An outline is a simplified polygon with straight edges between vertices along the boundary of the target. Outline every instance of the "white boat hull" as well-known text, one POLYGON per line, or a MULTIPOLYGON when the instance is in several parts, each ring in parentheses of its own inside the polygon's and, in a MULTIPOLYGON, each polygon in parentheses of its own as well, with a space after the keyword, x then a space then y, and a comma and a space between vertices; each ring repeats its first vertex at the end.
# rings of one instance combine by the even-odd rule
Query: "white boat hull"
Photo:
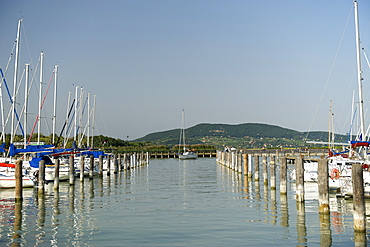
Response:
POLYGON ((198 157, 198 155, 194 153, 186 152, 184 153, 182 153, 178 155, 179 157, 179 159, 197 159, 198 157))
MULTIPOLYGON (((12 175, 4 174, 0 174, 0 189, 7 188, 15 188, 16 182, 15 175, 11 174, 12 175)), ((22 184, 23 188, 32 187, 34 187, 35 183, 31 178, 27 176, 23 176, 22 180, 22 184)))

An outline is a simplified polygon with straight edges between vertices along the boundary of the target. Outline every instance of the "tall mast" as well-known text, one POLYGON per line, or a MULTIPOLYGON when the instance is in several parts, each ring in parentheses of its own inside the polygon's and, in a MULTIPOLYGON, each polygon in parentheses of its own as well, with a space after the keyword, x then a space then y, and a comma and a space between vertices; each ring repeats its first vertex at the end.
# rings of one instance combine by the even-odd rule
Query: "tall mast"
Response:
POLYGON ((88 111, 87 126, 87 147, 90 147, 90 116, 91 118, 90 109, 90 93, 88 93, 87 97, 88 111))
POLYGON ((96 99, 96 95, 94 95, 93 105, 92 120, 92 130, 91 137, 92 135, 91 142, 91 148, 95 147, 94 146, 94 136, 95 120, 95 115, 96 99))
POLYGON ((75 93, 75 99, 74 114, 74 141, 77 145, 76 141, 77 135, 77 113, 78 97, 77 99, 78 94, 78 90, 79 86, 76 86, 75 93))
POLYGON ((24 112, 24 148, 26 148, 27 144, 27 120, 28 102, 28 94, 29 76, 29 70, 30 64, 26 64, 26 71, 25 88, 25 95, 24 112))
POLYGON ((54 101, 53 116, 53 120, 52 139, 52 143, 55 144, 55 138, 56 120, 56 113, 57 95, 57 83, 58 67, 56 64, 54 71, 55 71, 54 86, 54 101))
POLYGON ((10 143, 13 143, 14 141, 15 113, 15 106, 17 85, 18 75, 19 54, 20 40, 20 32, 22 19, 18 21, 18 25, 16 41, 15 61, 14 74, 14 79, 13 83, 14 87, 13 87, 12 106, 12 115, 11 134, 10 143))
POLYGON ((186 148, 185 145, 186 145, 185 142, 185 112, 183 108, 182 115, 183 115, 182 117, 183 121, 182 125, 184 126, 182 126, 183 132, 183 139, 182 137, 183 141, 183 152, 185 153, 186 148))
POLYGON ((40 57, 40 80, 39 97, 39 102, 38 119, 38 142, 37 140, 38 145, 40 144, 40 140, 41 124, 41 117, 42 99, 42 93, 43 75, 43 62, 44 54, 42 50, 40 57))
MULTIPOLYGON (((65 121, 65 124, 68 125, 69 117, 70 106, 71 92, 68 93, 67 109, 65 121)), ((68 129, 67 127, 64 131, 64 138, 63 147, 65 148, 68 141, 67 134, 67 129, 68 129)))
POLYGON ((364 111, 364 109, 363 90, 362 83, 362 79, 363 81, 362 75, 361 62, 361 58, 360 45, 361 47, 359 28, 358 5, 358 4, 356 0, 354 2, 355 23, 356 39, 356 49, 357 69, 357 77, 358 83, 359 97, 359 101, 360 121, 360 125, 361 131, 360 135, 361 141, 366 139, 364 135, 365 135, 364 111))

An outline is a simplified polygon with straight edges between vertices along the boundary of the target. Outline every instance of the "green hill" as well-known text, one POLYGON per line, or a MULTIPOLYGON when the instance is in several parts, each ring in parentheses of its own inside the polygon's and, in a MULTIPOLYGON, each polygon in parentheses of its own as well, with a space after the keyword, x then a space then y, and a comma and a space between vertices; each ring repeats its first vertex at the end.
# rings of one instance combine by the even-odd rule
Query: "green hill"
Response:
MULTIPOLYGON (((313 146, 313 144, 307 144, 306 140, 313 141, 327 141, 328 137, 328 133, 323 131, 305 132, 301 132, 273 125, 257 123, 247 123, 234 125, 228 124, 210 124, 202 123, 189 128, 185 132, 187 144, 206 144, 213 145, 217 147, 221 147, 224 145, 228 145, 241 148, 284 147, 296 147, 313 146)), ((134 140, 134 142, 151 142, 157 145, 163 145, 172 146, 178 144, 180 136, 180 129, 174 129, 172 130, 164 131, 152 133, 138 139, 134 140)), ((336 135, 336 142, 345 142, 347 137, 343 135, 336 135)))

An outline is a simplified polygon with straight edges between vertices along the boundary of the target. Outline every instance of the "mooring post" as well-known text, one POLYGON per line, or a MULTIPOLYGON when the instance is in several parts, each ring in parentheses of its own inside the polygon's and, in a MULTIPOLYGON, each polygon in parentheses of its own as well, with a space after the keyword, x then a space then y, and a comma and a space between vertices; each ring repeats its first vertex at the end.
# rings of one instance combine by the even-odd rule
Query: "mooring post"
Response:
POLYGON ((103 155, 99 155, 99 162, 98 166, 99 170, 99 176, 102 177, 103 177, 103 155))
POLYGON ((72 155, 70 156, 69 157, 69 183, 70 185, 74 185, 74 169, 75 171, 74 166, 74 156, 72 155))
POLYGON ((366 230, 366 213, 364 195, 363 171, 362 165, 363 164, 357 163, 352 165, 352 176, 353 198, 353 207, 354 227, 354 231, 357 232, 365 232, 366 230))
POLYGON ((40 160, 39 165, 38 182, 38 193, 40 194, 44 194, 45 177, 45 162, 44 160, 40 160))
POLYGON ((254 179, 255 181, 259 181, 259 157, 260 156, 256 155, 254 157, 254 179))
POLYGON ((238 173, 242 173, 242 153, 238 153, 238 173))
POLYGON ((94 160, 95 162, 94 157, 95 156, 91 154, 90 157, 89 162, 90 160, 89 173, 89 179, 93 179, 94 171, 95 167, 94 166, 94 160))
POLYGON ((328 175, 329 177, 328 168, 328 160, 326 159, 320 159, 318 162, 318 181, 319 201, 319 213, 322 214, 328 214, 330 213, 329 200, 329 192, 328 175))
POLYGON ((264 184, 267 185, 268 183, 268 174, 267 159, 266 155, 263 155, 262 157, 263 173, 264 184))
POLYGON ((15 186, 15 203, 19 203, 23 201, 23 189, 22 172, 22 160, 17 160, 15 164, 15 180, 16 178, 15 186))
POLYGON ((84 178, 84 169, 85 171, 84 167, 85 159, 84 155, 81 155, 80 158, 79 162, 80 166, 79 168, 80 170, 80 182, 83 182, 84 178))
POLYGON ((111 169, 110 167, 111 163, 110 165, 111 161, 110 163, 111 159, 111 156, 109 155, 107 155, 107 176, 110 176, 110 171, 111 169))
POLYGON ((276 169, 275 160, 275 156, 270 156, 270 186, 272 190, 275 190, 276 188, 276 169))
POLYGON ((243 156, 243 174, 248 181, 248 154, 244 153, 243 156))
POLYGON ((303 158, 299 157, 298 156, 295 160, 296 179, 296 201, 299 202, 303 202, 305 201, 304 186, 304 167, 303 158))
POLYGON ((126 170, 127 170, 127 165, 126 167, 127 163, 127 155, 125 152, 123 155, 123 169, 126 170))
POLYGON ((57 159, 54 159, 54 170, 55 168, 54 173, 55 173, 54 176, 54 190, 59 190, 59 181, 60 171, 59 173, 60 167, 60 162, 59 158, 55 158, 57 159))
POLYGON ((121 155, 122 154, 118 154, 118 170, 121 171, 122 169, 122 164, 121 161, 122 163, 121 155))
POLYGON ((117 174, 118 172, 118 167, 117 154, 114 154, 113 158, 114 170, 114 174, 117 174))
POLYGON ((281 159, 280 157, 280 194, 287 194, 287 159, 286 157, 282 157, 281 159))
POLYGON ((248 154, 248 178, 252 178, 253 175, 252 170, 252 164, 253 158, 252 154, 248 154))

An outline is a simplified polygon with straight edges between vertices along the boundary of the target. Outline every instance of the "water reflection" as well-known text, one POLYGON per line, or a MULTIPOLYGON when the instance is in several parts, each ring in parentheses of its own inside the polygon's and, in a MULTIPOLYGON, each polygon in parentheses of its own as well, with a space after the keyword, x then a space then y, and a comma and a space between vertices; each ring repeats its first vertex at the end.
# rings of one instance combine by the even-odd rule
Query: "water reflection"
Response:
POLYGON ((14 232, 12 238, 13 239, 12 246, 21 246, 22 234, 22 209, 23 207, 22 202, 17 202, 19 203, 15 203, 14 212, 14 223, 13 230, 14 232))
MULTIPOLYGON (((25 198, 22 204, 14 204, 14 194, 10 193, 9 197, 0 208, 0 238, 2 244, 17 246, 42 246, 46 245, 63 246, 117 246, 121 245, 136 246, 175 246, 179 245, 192 246, 224 246, 226 238, 231 246, 269 246, 273 243, 278 246, 306 246, 310 243, 318 243, 322 246, 337 245, 343 241, 343 245, 366 246, 366 235, 352 232, 352 204, 350 200, 330 198, 330 214, 318 214, 318 202, 313 195, 307 196, 308 200, 303 203, 296 203, 293 190, 294 186, 289 186, 287 194, 280 194, 278 189, 271 189, 263 180, 255 181, 231 169, 214 165, 212 158, 209 163, 203 160, 191 161, 159 161, 152 167, 141 169, 136 168, 107 176, 93 178, 71 186, 67 183, 60 183, 60 190, 54 190, 52 185, 45 187, 45 194, 38 194, 38 190, 31 190, 30 194, 24 193, 25 198), (169 239, 174 242, 164 244, 169 239), (117 243, 118 238, 123 242, 117 243)), ((0 193, 1 198, 5 201, 5 195, 0 193)))
POLYGON ((298 243, 306 243, 307 241, 307 237, 306 220, 305 203, 303 202, 296 202, 297 216, 297 227, 298 239, 298 243))

